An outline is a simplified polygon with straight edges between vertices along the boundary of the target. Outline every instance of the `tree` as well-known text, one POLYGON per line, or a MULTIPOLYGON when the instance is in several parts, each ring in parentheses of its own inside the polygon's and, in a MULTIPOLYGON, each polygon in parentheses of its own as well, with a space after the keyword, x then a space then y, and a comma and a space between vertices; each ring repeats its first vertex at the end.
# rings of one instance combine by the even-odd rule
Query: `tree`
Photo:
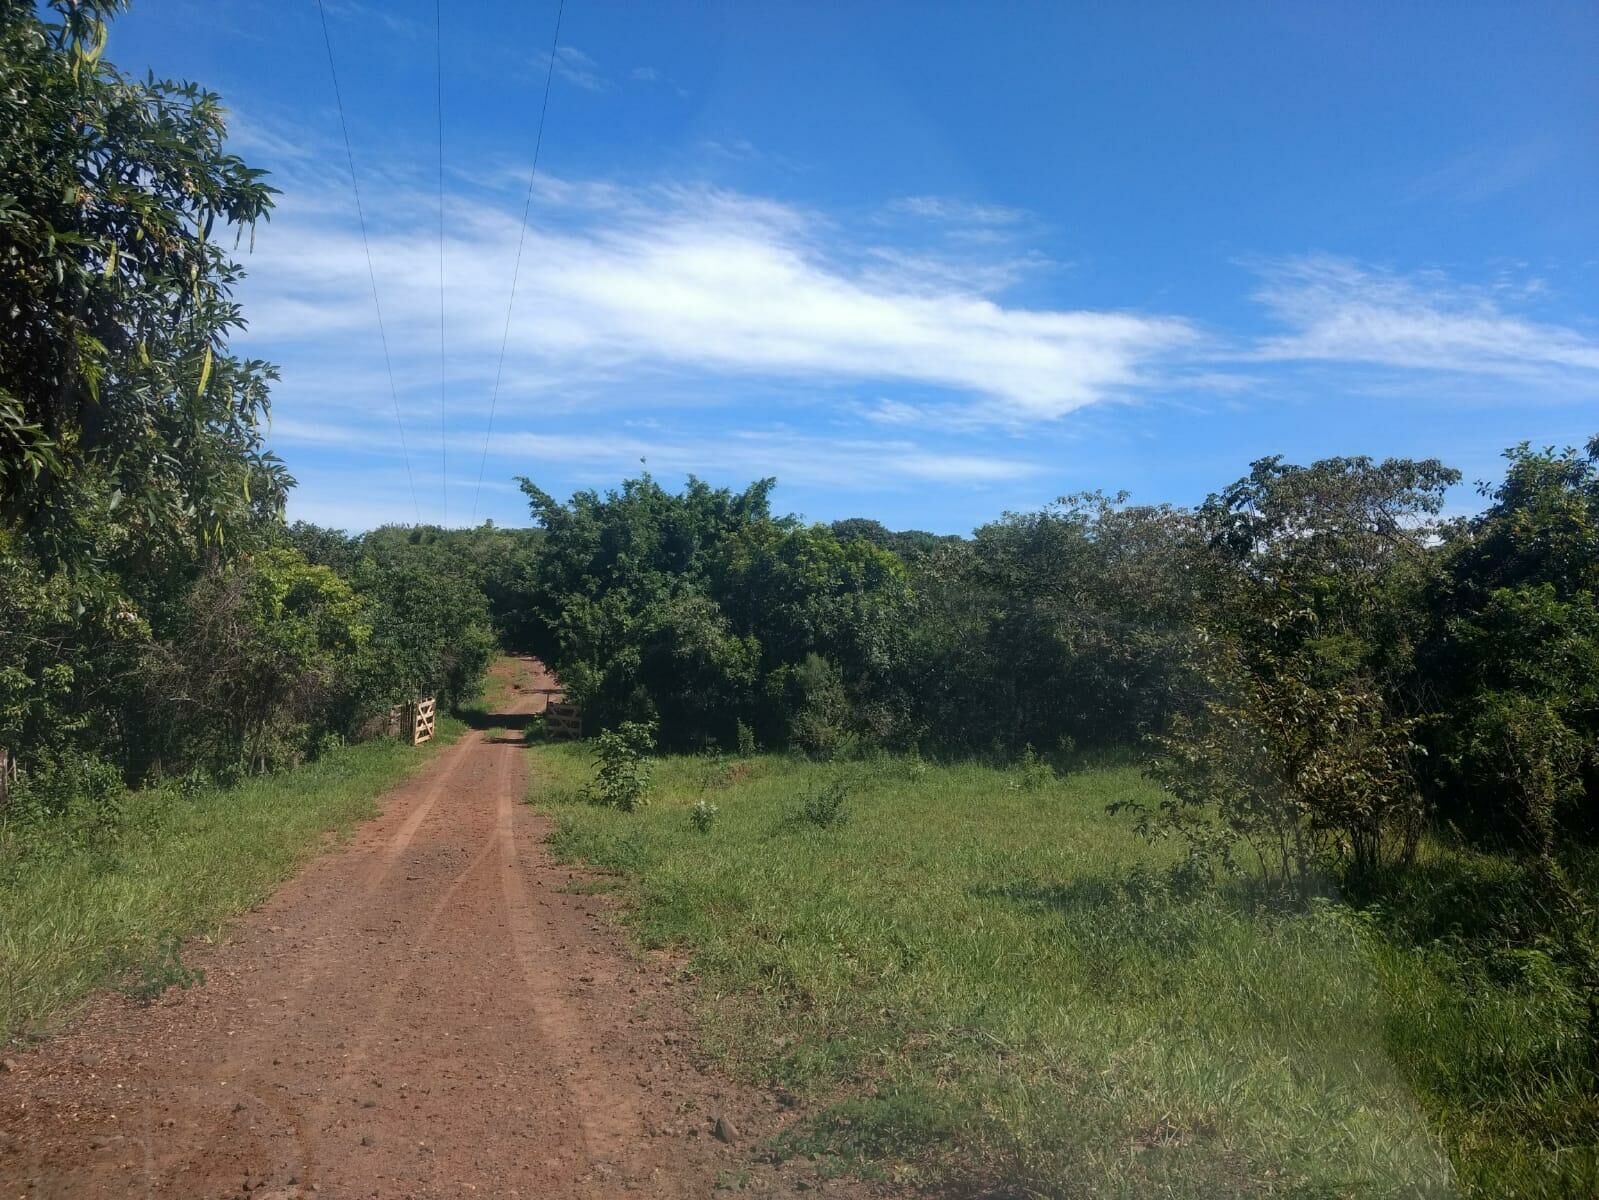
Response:
POLYGON ((1482 514, 1464 525, 1447 549, 1445 565, 1426 600, 1433 621, 1422 668, 1437 692, 1440 714, 1428 736, 1438 762, 1432 790, 1446 816, 1475 833, 1542 844, 1548 832, 1591 837, 1599 832, 1599 440, 1596 436, 1585 449, 1531 451, 1525 444, 1507 452, 1508 467, 1502 483, 1482 489, 1492 502, 1482 514))
POLYGON ((84 520, 104 507, 115 510, 132 558, 166 542, 191 548, 225 543, 280 506, 292 480, 261 440, 272 367, 230 354, 227 337, 244 323, 230 293, 242 274, 226 248, 267 215, 273 193, 262 174, 223 150, 224 112, 216 95, 189 83, 125 77, 102 58, 110 16, 125 7, 123 0, 50 0, 58 22, 47 25, 29 0, 0 0, 0 310, 8 314, 0 329, 0 513, 46 563, 83 563, 99 549, 84 520))
POLYGON ((171 764, 197 759, 221 770, 259 770, 294 760, 312 750, 316 735, 327 728, 345 676, 371 634, 365 605, 346 581, 329 568, 310 564, 295 550, 275 547, 214 568, 201 577, 187 598, 188 617, 181 637, 154 647, 147 666, 149 707, 160 716, 160 735, 148 739, 160 762, 171 764))
POLYGON ((1173 792, 1156 824, 1190 835, 1212 833, 1194 820, 1201 808, 1215 813, 1225 835, 1254 845, 1269 873, 1302 884, 1325 868, 1347 863, 1361 872, 1412 858, 1424 819, 1413 762, 1417 724, 1414 652, 1444 494, 1459 474, 1434 460, 1327 459, 1302 468, 1269 457, 1253 464, 1249 475, 1206 500, 1197 517, 1213 557, 1213 585, 1204 590, 1206 693, 1198 707, 1158 739, 1152 773, 1173 792))

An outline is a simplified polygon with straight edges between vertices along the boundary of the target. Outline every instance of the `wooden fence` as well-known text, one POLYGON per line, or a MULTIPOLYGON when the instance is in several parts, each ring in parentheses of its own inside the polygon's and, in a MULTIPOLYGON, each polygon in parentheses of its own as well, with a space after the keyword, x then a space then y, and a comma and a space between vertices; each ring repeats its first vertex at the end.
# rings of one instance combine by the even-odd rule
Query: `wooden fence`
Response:
POLYGON ((581 738, 582 720, 579 705, 552 701, 545 707, 545 730, 549 736, 557 738, 581 738))
POLYGON ((412 744, 419 744, 431 739, 435 732, 436 710, 436 698, 430 697, 418 700, 413 709, 412 744))
POLYGON ((436 698, 428 697, 406 704, 391 707, 381 725, 381 735, 391 737, 408 737, 413 745, 428 741, 435 735, 436 719, 436 698))

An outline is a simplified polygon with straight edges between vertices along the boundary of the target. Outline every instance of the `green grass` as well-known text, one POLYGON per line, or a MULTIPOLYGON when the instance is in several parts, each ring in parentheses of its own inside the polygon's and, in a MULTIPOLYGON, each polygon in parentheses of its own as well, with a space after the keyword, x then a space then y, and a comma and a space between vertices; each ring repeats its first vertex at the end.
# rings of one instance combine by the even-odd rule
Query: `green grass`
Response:
POLYGON ((1557 1154, 1599 1127, 1546 1068, 1560 1021, 1534 990, 1470 975, 1444 949, 1393 935, 1396 919, 1322 901, 1293 912, 1215 895, 1184 899, 1163 886, 1165 858, 1104 809, 1109 802, 1154 795, 1136 769, 1103 765, 1033 788, 1019 772, 898 760, 824 765, 766 755, 731 767, 688 757, 660 761, 650 806, 630 816, 583 803, 578 790, 591 774, 585 746, 536 746, 534 800, 556 814, 555 852, 613 870, 643 944, 678 949, 699 981, 705 1043, 732 1070, 809 1095, 820 1112, 777 1149, 857 1171, 879 1172, 973 1196, 1301 1196, 1584 1195, 1582 1152, 1557 1154), (835 779, 850 788, 843 821, 824 828, 804 815, 835 779), (702 797, 718 807, 706 833, 696 831, 690 812, 702 797), (1524 1116, 1563 1117, 1524 1131, 1524 1116))
POLYGON ((0 1037, 46 1030, 95 987, 136 977, 181 978, 181 970, 167 962, 173 939, 215 933, 230 918, 260 902, 322 844, 325 835, 343 833, 375 811, 375 798, 410 774, 463 730, 460 723, 440 718, 440 738, 419 748, 384 740, 343 748, 299 769, 248 780, 230 789, 209 788, 188 795, 174 788, 132 792, 124 799, 119 827, 96 834, 63 822, 37 831, 0 828, 0 1037))

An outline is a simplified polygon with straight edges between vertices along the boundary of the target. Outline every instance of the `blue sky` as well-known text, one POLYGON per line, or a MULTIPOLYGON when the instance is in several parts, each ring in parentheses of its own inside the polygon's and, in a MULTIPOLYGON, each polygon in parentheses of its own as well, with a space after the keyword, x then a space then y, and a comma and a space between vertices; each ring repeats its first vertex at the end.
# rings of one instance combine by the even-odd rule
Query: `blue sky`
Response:
POLYGON ((354 529, 394 520, 527 522, 512 476, 525 473, 559 496, 647 468, 669 483, 690 471, 719 484, 777 475, 777 506, 820 520, 868 514, 895 526, 954 531, 1085 488, 1129 489, 1137 500, 1193 503, 1272 452, 1300 461, 1336 454, 1439 456, 1475 479, 1496 476, 1505 445, 1580 442, 1599 428, 1599 9, 1590 3, 874 4, 567 1, 491 438, 486 431, 557 4, 459 0, 444 6, 444 383, 441 415, 434 6, 426 0, 326 0, 392 357, 414 495, 382 356, 315 4, 308 0, 140 0, 115 26, 108 55, 126 69, 193 78, 224 93, 237 153, 272 172, 284 196, 246 258, 247 350, 281 364, 271 441, 300 480, 289 515, 354 529))

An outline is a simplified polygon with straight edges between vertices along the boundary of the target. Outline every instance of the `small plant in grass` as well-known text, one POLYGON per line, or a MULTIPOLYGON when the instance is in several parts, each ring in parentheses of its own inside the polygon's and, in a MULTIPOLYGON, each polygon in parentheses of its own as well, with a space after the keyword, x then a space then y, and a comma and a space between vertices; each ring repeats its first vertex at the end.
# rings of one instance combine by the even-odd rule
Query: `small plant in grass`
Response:
POLYGON ((738 756, 746 758, 754 755, 757 751, 755 736, 751 727, 741 720, 736 723, 736 748, 738 756))
POLYGON ((650 752, 654 744, 654 730, 651 725, 635 722, 624 722, 615 729, 602 732, 595 741, 596 778, 588 793, 594 803, 631 812, 645 804, 650 786, 653 762, 650 752))
POLYGON ((203 983, 205 978, 203 969, 187 967, 181 960, 179 938, 169 937, 163 942, 158 950, 139 967, 137 976, 123 988, 124 994, 139 1003, 150 1005, 171 987, 188 988, 203 983))
POLYGON ((850 816, 847 804, 850 786, 839 778, 805 794, 794 817, 797 821, 821 828, 829 828, 845 824, 850 816))
POLYGON ((1009 786, 1013 790, 1036 791, 1057 781, 1057 776, 1053 766, 1028 744, 1025 748, 1009 786))
POLYGON ((697 802, 690 813, 691 824, 696 831, 702 834, 708 833, 714 823, 719 812, 719 807, 702 796, 697 802))

